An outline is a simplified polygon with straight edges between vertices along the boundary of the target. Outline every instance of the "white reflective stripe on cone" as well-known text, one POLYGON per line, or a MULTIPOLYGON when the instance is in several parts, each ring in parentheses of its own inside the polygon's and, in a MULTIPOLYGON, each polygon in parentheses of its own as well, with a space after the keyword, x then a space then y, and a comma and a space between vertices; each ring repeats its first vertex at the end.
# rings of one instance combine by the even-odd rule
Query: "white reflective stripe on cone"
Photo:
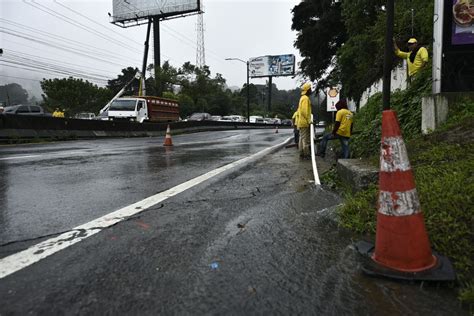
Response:
POLYGON ((401 171, 406 171, 411 169, 405 144, 401 137, 387 137, 382 139, 381 145, 380 166, 380 171, 388 172, 401 171))
POLYGON ((416 189, 403 192, 394 192, 380 191, 379 196, 379 203, 378 212, 388 216, 407 216, 416 214, 421 212, 421 208, 419 200, 416 189))

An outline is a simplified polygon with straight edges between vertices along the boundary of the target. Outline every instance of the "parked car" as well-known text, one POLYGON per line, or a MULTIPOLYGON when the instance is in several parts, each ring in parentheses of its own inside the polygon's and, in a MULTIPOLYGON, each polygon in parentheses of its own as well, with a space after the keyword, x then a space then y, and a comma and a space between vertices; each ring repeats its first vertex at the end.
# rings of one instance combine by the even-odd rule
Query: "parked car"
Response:
POLYGON ((105 121, 109 120, 108 117, 108 111, 103 111, 105 112, 100 113, 96 116, 95 117, 94 119, 97 120, 107 120, 105 121))
POLYGON ((281 120, 277 118, 265 118, 264 120, 265 124, 281 124, 281 120))
POLYGON ((205 112, 201 113, 194 113, 190 116, 189 116, 187 120, 190 121, 200 121, 209 120, 211 119, 211 115, 208 113, 204 113, 205 112))
POLYGON ((231 116, 223 116, 217 121, 224 122, 231 122, 233 121, 231 116))
POLYGON ((292 120, 288 119, 283 119, 281 122, 282 125, 291 126, 292 124, 292 120))
POLYGON ((210 120, 215 121, 219 121, 222 117, 223 116, 217 115, 212 115, 210 119, 210 120))
POLYGON ((96 116, 94 113, 86 112, 82 112, 75 115, 74 118, 78 119, 82 119, 93 120, 97 117, 96 116))
POLYGON ((37 105, 24 105, 20 104, 18 105, 8 106, 4 108, 3 113, 1 114, 10 115, 20 115, 39 116, 51 116, 51 114, 45 111, 41 106, 37 105))
POLYGON ((242 116, 238 115, 230 115, 231 118, 233 122, 245 122, 246 120, 246 118, 242 116))
POLYGON ((316 136, 320 136, 324 134, 325 130, 325 122, 323 121, 319 121, 314 127, 316 136))
POLYGON ((250 116, 250 123, 264 123, 264 120, 262 116, 250 116))

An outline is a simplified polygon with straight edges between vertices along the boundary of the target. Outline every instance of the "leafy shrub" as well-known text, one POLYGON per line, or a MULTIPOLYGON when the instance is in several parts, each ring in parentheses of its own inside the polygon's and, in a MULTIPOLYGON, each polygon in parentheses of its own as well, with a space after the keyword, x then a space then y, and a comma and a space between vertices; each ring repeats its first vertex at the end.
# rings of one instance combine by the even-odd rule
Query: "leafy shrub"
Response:
MULTIPOLYGON (((430 69, 426 68, 416 76, 407 90, 392 93, 390 104, 391 109, 397 112, 397 116, 402 133, 405 140, 411 139, 421 134, 421 109, 422 97, 426 95, 431 89, 430 69)), ((378 154, 381 135, 382 98, 382 94, 378 93, 371 97, 366 104, 354 117, 354 135, 351 140, 351 150, 354 157, 367 157, 378 154)))

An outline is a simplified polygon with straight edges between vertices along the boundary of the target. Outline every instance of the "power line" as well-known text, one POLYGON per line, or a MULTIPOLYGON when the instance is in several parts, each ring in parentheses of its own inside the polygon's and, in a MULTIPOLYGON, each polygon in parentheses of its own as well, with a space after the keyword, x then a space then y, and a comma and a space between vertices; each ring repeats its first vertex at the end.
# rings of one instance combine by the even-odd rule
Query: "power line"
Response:
MULTIPOLYGON (((166 28, 167 28, 172 32, 179 35, 178 36, 171 33, 167 33, 171 36, 177 39, 184 44, 185 44, 193 48, 194 51, 197 47, 196 43, 183 35, 180 33, 168 27, 163 25, 165 29, 166 28), (179 36, 183 37, 182 38, 178 37, 179 36)), ((221 57, 216 57, 212 55, 215 55, 211 53, 211 54, 207 56, 221 63, 224 63, 225 58, 221 57)))
MULTIPOLYGON (((3 33, 13 36, 25 39, 47 46, 56 48, 65 51, 96 60, 110 64, 116 65, 122 67, 124 65, 115 63, 109 60, 102 59, 88 54, 90 52, 80 52, 78 51, 80 50, 69 47, 65 47, 67 46, 62 47, 57 44, 53 43, 49 43, 43 40, 36 39, 26 36, 13 33, 8 31, 2 30, 2 28, 0 28, 0 32, 3 33)), ((18 33, 20 32, 15 32, 18 33)))
POLYGON ((87 69, 97 70, 99 71, 108 72, 107 70, 99 69, 98 69, 95 67, 88 67, 84 65, 80 65, 72 63, 62 61, 54 59, 44 57, 40 57, 35 55, 25 53, 10 49, 6 48, 5 47, 5 51, 8 52, 12 52, 19 56, 33 57, 34 58, 42 60, 57 62, 68 65, 75 66, 87 69))
POLYGON ((93 76, 99 78, 101 77, 107 79, 111 77, 112 76, 95 73, 88 73, 81 70, 80 69, 68 68, 61 65, 53 64, 30 59, 18 56, 8 56, 8 55, 1 59, 7 61, 13 61, 27 64, 35 66, 41 66, 46 67, 57 70, 78 73, 82 74, 86 74, 89 76, 93 76))
MULTIPOLYGON (((0 65, 17 69, 21 69, 35 72, 52 75, 57 75, 57 73, 53 72, 46 71, 39 69, 34 69, 16 66, 9 65, 0 63, 0 65)), ((107 85, 105 84, 109 83, 104 80, 94 80, 90 79, 89 81, 95 83, 93 82, 103 85, 107 85)), ((82 79, 84 78, 80 78, 78 79, 82 79)), ((73 77, 75 76, 70 76, 73 77)), ((27 65, 26 67, 28 67, 27 65)))
POLYGON ((12 78, 26 80, 38 82, 40 82, 43 80, 36 79, 26 78, 22 77, 12 76, 0 74, 0 77, 3 77, 12 78))
POLYGON ((67 23, 82 29, 103 39, 110 42, 120 46, 124 48, 127 48, 134 51, 139 52, 139 50, 127 44, 117 40, 109 38, 108 36, 81 23, 74 20, 58 12, 38 3, 33 0, 29 3, 25 0, 23 2, 37 9, 55 17, 66 22, 67 23))
POLYGON ((115 34, 120 36, 139 45, 143 45, 143 44, 136 41, 135 40, 124 35, 116 32, 113 29, 106 27, 103 25, 93 20, 81 13, 72 9, 56 0, 54 0, 55 3, 78 15, 90 21, 95 24, 100 26, 105 29, 114 33, 115 34))
POLYGON ((81 77, 90 79, 91 80, 104 81, 108 81, 109 79, 105 77, 98 77, 94 75, 90 75, 82 73, 75 71, 68 70, 50 66, 47 65, 33 64, 26 62, 19 61, 12 59, 5 59, 1 61, 5 64, 8 64, 21 66, 28 67, 32 69, 35 69, 49 71, 59 74, 66 75, 81 77))
POLYGON ((117 53, 105 50, 102 48, 95 47, 88 44, 77 41, 61 36, 57 35, 47 32, 35 29, 19 23, 12 21, 6 19, 0 18, 0 20, 7 24, 36 33, 40 34, 46 37, 51 37, 59 40, 63 42, 68 42, 74 45, 78 45, 78 47, 88 47, 90 52, 94 51, 99 54, 112 58, 118 59, 118 55, 129 60, 131 58, 128 56, 117 54, 117 53), (109 53, 111 54, 104 54, 109 53))

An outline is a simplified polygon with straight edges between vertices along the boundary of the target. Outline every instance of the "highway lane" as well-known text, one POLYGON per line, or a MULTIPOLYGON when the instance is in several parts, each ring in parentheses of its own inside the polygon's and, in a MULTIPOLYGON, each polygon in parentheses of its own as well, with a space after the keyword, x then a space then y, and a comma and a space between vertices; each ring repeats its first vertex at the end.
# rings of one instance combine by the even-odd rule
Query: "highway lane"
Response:
POLYGON ((4 244, 52 235, 62 232, 177 185, 202 174, 281 142, 292 135, 290 130, 281 130, 277 135, 272 129, 264 130, 242 130, 215 132, 207 132, 173 136, 174 147, 169 148, 163 147, 163 138, 105 139, 0 147, 0 244, 4 244))

